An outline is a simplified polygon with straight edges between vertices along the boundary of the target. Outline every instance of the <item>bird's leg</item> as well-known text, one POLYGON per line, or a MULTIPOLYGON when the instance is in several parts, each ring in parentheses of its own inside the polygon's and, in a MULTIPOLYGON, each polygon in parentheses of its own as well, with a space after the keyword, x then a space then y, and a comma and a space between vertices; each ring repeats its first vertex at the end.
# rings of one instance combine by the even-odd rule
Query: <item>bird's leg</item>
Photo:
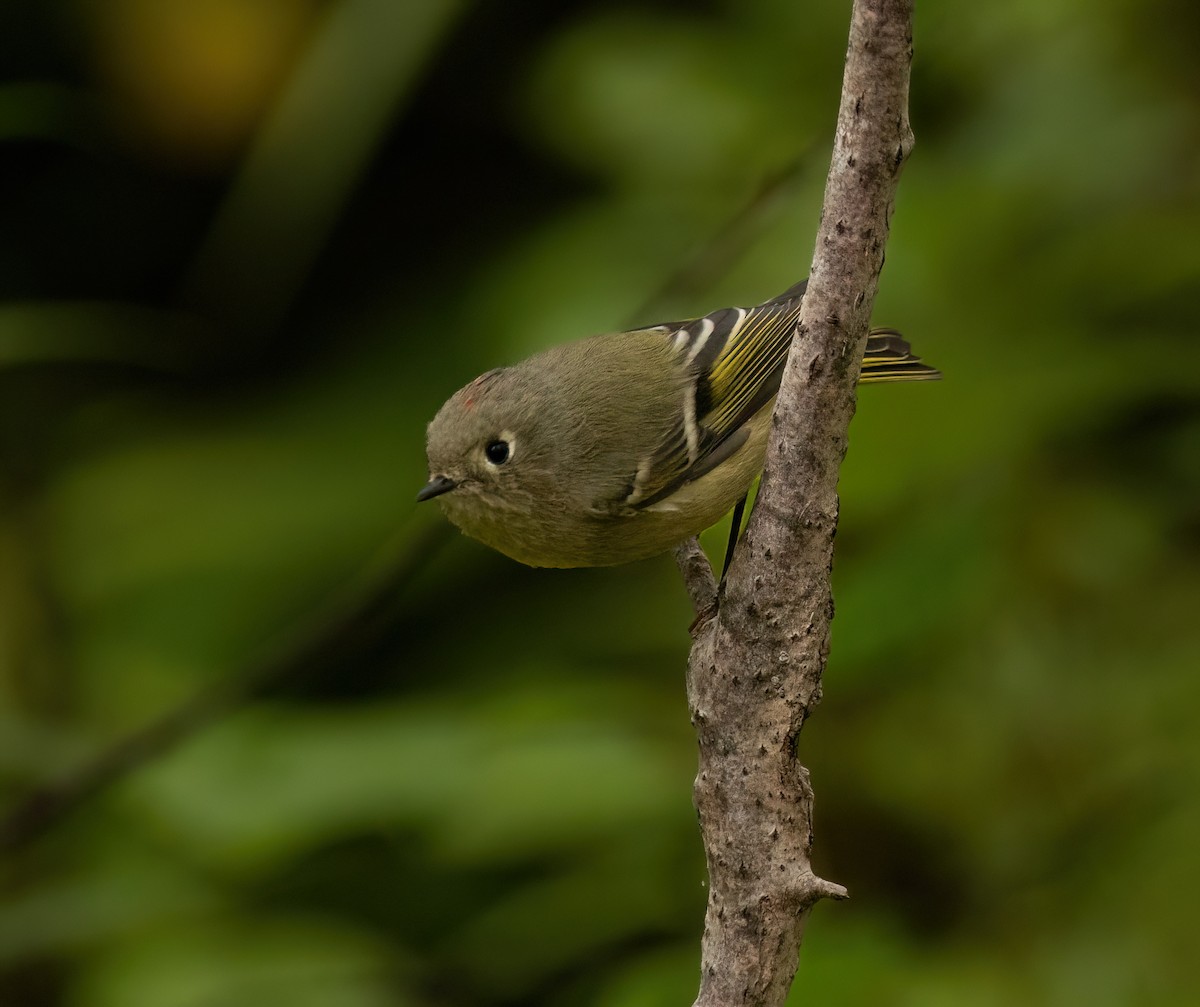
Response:
POLYGON ((729 535, 720 581, 722 587, 731 562, 735 548, 740 535, 743 517, 749 494, 749 490, 734 507, 732 517, 729 535))

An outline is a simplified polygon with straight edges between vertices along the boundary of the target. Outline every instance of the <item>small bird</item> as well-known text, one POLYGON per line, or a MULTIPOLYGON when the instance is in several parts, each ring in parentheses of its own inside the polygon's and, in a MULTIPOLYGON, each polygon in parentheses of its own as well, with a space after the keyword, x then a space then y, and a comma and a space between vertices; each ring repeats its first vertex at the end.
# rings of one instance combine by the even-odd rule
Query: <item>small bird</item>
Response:
MULTIPOLYGON (((514 365, 486 372, 452 395, 428 425, 427 446, 430 479, 417 496, 418 502, 437 498, 450 521, 470 536, 520 562, 535 567, 611 566, 660 554, 717 522, 730 508, 738 507, 730 542, 735 540, 746 495, 763 465, 769 424, 807 282, 802 281, 777 297, 751 308, 727 307, 695 319, 594 336, 546 350, 514 365)), ((893 329, 876 329, 869 334, 860 377, 861 382, 925 380, 942 376, 911 354, 909 344, 893 329)))

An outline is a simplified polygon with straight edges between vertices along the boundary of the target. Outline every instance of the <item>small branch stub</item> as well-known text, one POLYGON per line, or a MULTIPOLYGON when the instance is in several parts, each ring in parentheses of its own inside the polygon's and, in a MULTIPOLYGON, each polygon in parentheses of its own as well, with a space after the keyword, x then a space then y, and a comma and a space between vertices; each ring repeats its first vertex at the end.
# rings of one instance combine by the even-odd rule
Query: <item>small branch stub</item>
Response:
POLYGON ((693 536, 677 546, 674 553, 697 618, 692 628, 698 627, 706 618, 711 618, 716 612, 718 592, 717 582, 710 563, 697 538, 693 536))

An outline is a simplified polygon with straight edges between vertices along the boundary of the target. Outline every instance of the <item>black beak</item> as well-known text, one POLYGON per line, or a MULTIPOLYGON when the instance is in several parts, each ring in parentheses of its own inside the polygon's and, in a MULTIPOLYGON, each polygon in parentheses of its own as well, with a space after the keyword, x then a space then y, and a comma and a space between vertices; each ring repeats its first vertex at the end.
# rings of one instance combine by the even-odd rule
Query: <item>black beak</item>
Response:
POLYGON ((417 495, 417 501, 422 502, 446 493, 456 488, 457 482, 443 475, 433 476, 417 495))

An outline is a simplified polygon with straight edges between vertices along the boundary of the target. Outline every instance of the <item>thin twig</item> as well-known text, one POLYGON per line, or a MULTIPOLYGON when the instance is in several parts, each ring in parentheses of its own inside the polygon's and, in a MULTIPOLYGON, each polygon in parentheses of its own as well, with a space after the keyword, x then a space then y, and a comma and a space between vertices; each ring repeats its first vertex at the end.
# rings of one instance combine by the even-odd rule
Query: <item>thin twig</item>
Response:
POLYGON ((674 554, 695 612, 699 619, 707 615, 715 614, 718 594, 718 585, 710 561, 700 545, 698 538, 692 537, 679 544, 675 549, 674 554))
POLYGON ((855 380, 860 368, 899 172, 913 141, 907 119, 912 0, 855 0, 837 132, 809 285, 776 406, 759 497, 726 579, 717 616, 699 628, 689 661, 689 700, 701 752, 695 795, 709 871, 709 896, 703 941, 701 985, 695 1007, 726 1007, 731 1004, 782 1007, 790 990, 807 913, 820 898, 846 898, 846 889, 816 877, 811 866, 812 794, 807 771, 796 759, 796 746, 804 721, 819 701, 832 619, 830 580, 837 515, 837 477, 853 412, 855 380))

